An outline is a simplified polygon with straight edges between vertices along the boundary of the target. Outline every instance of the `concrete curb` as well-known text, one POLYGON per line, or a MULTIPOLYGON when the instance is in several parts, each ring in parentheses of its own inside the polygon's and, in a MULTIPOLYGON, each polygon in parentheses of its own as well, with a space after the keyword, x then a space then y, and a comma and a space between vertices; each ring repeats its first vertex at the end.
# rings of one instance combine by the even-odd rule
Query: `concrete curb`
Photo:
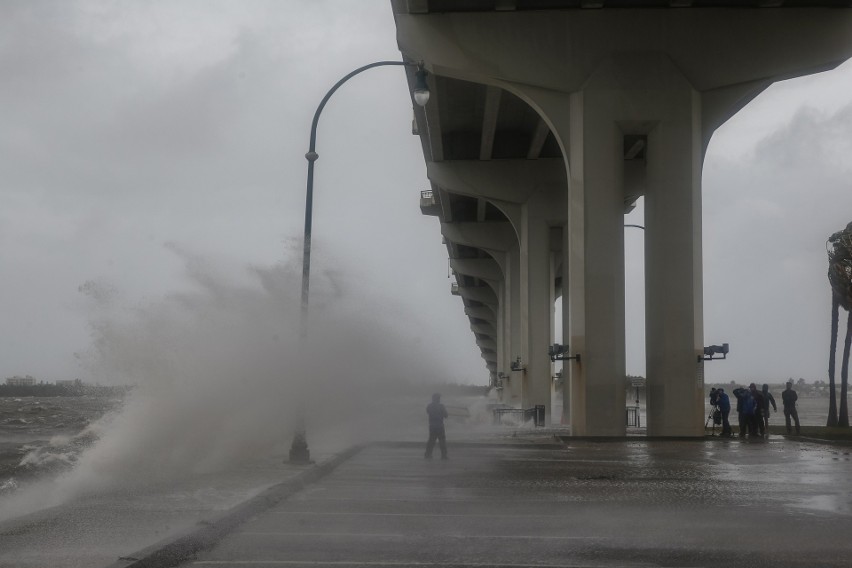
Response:
MULTIPOLYGON (((550 441, 546 442, 530 440, 518 441, 506 440, 508 441, 486 442, 448 440, 447 444, 451 454, 453 448, 488 448, 511 447, 514 449, 528 450, 543 449, 552 449, 556 450, 566 448, 564 443, 550 441)), ((425 442, 407 442, 381 441, 369 443, 369 446, 379 447, 400 448, 416 448, 421 449, 425 448, 425 442)))
POLYGON ((843 446, 847 447, 852 446, 852 440, 845 440, 821 438, 816 438, 812 437, 788 434, 784 434, 783 437, 791 440, 810 443, 826 445, 843 446))
POLYGON ((702 441, 713 438, 709 436, 598 436, 561 436, 562 441, 566 444, 570 444, 572 441, 593 442, 609 443, 614 442, 628 442, 632 443, 641 442, 657 442, 661 441, 668 442, 689 442, 702 441))
POLYGON ((195 557, 199 552, 213 547, 229 532, 252 517, 265 511, 330 473, 340 465, 363 449, 365 445, 358 445, 350 448, 327 461, 313 466, 276 485, 269 488, 258 495, 206 521, 204 525, 181 534, 166 539, 121 559, 104 568, 172 568, 195 557))

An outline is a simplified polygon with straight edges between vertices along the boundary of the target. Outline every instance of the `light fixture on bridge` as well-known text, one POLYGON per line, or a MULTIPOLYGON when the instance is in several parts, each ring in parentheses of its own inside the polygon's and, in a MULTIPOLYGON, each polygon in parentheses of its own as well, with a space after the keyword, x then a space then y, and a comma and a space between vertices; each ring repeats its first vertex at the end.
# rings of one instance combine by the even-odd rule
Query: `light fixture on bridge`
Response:
POLYGON ((575 359, 579 364, 580 360, 580 355, 569 356, 570 349, 568 345, 553 344, 548 347, 548 352, 551 362, 575 359))
POLYGON ((703 361, 726 359, 729 352, 729 343, 724 343, 721 345, 713 345, 704 347, 704 356, 698 356, 698 362, 703 361), (713 357, 718 354, 722 357, 713 357))
POLYGON ((525 371, 526 367, 522 361, 520 356, 518 356, 515 361, 511 361, 511 371, 516 372, 520 371, 521 372, 525 371))
POLYGON ((503 386, 503 381, 508 380, 509 376, 503 372, 499 370, 496 374, 493 380, 493 387, 498 391, 502 391, 504 387, 503 386))
POLYGON ((422 65, 419 64, 415 75, 415 84, 412 92, 414 101, 418 106, 423 107, 427 104, 430 98, 430 91, 427 84, 426 79, 428 72, 424 69, 422 65))

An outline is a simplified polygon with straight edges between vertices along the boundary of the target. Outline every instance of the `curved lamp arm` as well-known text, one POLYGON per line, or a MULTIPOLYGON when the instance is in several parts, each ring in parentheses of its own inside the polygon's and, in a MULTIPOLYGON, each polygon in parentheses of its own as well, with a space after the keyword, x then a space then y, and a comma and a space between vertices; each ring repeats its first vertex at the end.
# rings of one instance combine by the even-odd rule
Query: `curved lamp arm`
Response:
POLYGON ((360 67, 347 74, 331 87, 319 104, 313 118, 310 136, 309 151, 305 154, 308 164, 305 217, 303 249, 302 298, 301 327, 303 336, 306 330, 306 319, 309 297, 310 260, 311 242, 314 163, 319 157, 316 151, 316 136, 318 123, 321 113, 331 96, 345 83, 353 77, 371 68, 383 66, 414 66, 418 67, 414 95, 415 102, 421 106, 425 105, 429 97, 429 93, 425 78, 427 73, 421 64, 412 62, 396 61, 378 61, 360 67))

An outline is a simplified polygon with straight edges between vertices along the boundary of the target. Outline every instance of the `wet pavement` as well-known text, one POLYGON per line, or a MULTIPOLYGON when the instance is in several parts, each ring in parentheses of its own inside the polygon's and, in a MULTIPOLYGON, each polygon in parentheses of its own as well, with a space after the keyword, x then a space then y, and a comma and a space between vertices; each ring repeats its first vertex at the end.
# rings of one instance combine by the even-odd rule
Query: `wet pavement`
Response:
POLYGON ((421 444, 385 444, 366 447, 318 481, 239 526, 211 548, 183 566, 393 567, 400 566, 547 566, 551 567, 648 566, 687 567, 710 566, 851 566, 852 555, 852 447, 822 445, 773 437, 770 441, 708 440, 673 441, 624 439, 606 442, 579 440, 557 445, 554 438, 507 443, 469 443, 450 445, 450 461, 424 460, 421 444))
MULTIPOLYGON (((238 465, 229 471, 197 476, 181 481, 136 483, 111 490, 106 489, 82 495, 56 506, 0 522, 0 568, 90 568, 110 565, 121 557, 129 558, 155 543, 168 541, 207 522, 212 518, 236 506, 269 487, 299 474, 305 469, 284 464, 279 456, 238 465)), ((56 481, 33 487, 47 494, 56 486, 56 481)), ((0 514, 6 512, 1 508, 9 505, 5 501, 0 507, 0 514)))

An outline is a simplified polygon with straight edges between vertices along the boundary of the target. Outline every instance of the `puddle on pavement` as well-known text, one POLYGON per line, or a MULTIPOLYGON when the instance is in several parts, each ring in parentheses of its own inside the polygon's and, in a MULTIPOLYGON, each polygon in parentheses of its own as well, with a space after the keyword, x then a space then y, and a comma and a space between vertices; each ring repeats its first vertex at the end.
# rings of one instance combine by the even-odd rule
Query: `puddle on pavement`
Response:
POLYGON ((793 507, 828 513, 852 515, 852 493, 844 493, 846 494, 828 495, 817 495, 806 498, 792 505, 793 507))

